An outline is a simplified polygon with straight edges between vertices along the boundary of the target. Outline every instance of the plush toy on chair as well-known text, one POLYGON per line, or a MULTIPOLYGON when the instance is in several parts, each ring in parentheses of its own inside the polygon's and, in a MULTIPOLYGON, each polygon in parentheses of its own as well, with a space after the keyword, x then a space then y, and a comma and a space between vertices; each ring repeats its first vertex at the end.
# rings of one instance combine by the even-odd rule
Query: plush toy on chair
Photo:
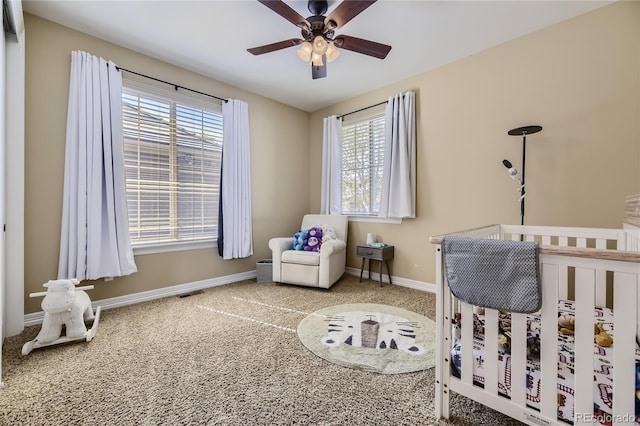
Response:
POLYGON ((322 243, 322 239, 323 233, 322 228, 318 227, 313 227, 308 230, 308 237, 303 247, 304 251, 312 251, 319 252, 322 243))
POLYGON ((69 339, 82 338, 87 332, 86 326, 84 321, 93 319, 94 317, 90 299, 86 292, 82 290, 77 290, 75 286, 80 282, 76 279, 65 279, 61 280, 52 280, 43 285, 47 290, 46 294, 41 304, 44 314, 44 318, 41 331, 35 339, 40 343, 48 343, 60 338, 62 331, 62 326, 65 325, 66 335, 69 339))
POLYGON ((304 250, 304 248, 307 243, 308 237, 308 233, 304 230, 300 230, 294 234, 291 249, 294 250, 304 250))

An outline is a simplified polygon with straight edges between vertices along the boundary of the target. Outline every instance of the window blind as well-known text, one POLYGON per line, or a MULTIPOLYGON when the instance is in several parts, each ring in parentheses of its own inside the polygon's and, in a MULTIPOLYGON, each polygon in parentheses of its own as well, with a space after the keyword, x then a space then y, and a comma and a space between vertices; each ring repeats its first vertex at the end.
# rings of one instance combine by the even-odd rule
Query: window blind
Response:
POLYGON ((385 129, 384 110, 385 106, 383 105, 345 117, 343 124, 342 192, 342 214, 349 215, 377 215, 379 211, 382 186, 384 155, 384 137, 385 129))
POLYGON ((156 245, 174 242, 209 240, 217 238, 217 224, 222 148, 223 123, 220 105, 210 100, 173 91, 129 79, 123 79, 123 126, 126 184, 130 234, 133 246, 156 245))

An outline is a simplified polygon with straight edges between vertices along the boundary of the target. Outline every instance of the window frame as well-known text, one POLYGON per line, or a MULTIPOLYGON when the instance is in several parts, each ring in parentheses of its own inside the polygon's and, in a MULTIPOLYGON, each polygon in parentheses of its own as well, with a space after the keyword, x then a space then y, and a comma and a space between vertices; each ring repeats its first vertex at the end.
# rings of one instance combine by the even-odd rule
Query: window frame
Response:
MULTIPOLYGON (((345 133, 347 128, 364 124, 369 126, 370 132, 368 151, 369 151, 368 172, 369 183, 370 187, 368 191, 371 205, 375 192, 381 193, 382 180, 379 188, 372 188, 375 177, 374 169, 379 168, 381 173, 384 166, 384 141, 385 125, 384 121, 386 104, 381 104, 350 115, 346 117, 343 116, 342 131, 343 141, 341 167, 341 215, 348 216, 350 221, 359 221, 364 222, 373 221, 377 222, 386 221, 385 218, 378 217, 379 210, 374 213, 365 213, 359 214, 355 212, 342 209, 345 191, 344 180, 345 133), (382 140, 372 141, 374 120, 383 120, 381 129, 382 135, 382 140), (382 151, 382 158, 379 164, 372 163, 371 158, 374 154, 376 148, 382 151), (378 144, 377 148, 374 144, 378 144)), ((356 170, 358 165, 354 165, 352 169, 356 170)))
MULTIPOLYGON (((169 133, 176 133, 176 120, 177 114, 175 105, 181 105, 187 108, 198 110, 217 115, 221 124, 215 130, 219 130, 220 146, 220 153, 219 157, 220 169, 213 173, 220 175, 221 169, 222 133, 223 129, 222 108, 221 103, 201 95, 181 92, 169 89, 164 85, 155 84, 140 80, 134 77, 123 78, 123 149, 126 153, 124 124, 125 120, 125 104, 124 97, 126 92, 137 92, 142 96, 146 95, 150 98, 162 98, 170 102, 172 106, 169 121, 169 133)), ((188 238, 160 241, 136 242, 132 239, 132 248, 135 255, 142 255, 216 247, 218 238, 217 221, 209 226, 215 227, 214 236, 202 238, 188 238)), ((169 155, 172 159, 168 166, 171 170, 176 170, 178 166, 178 159, 175 153, 182 145, 175 135, 171 137, 169 151, 174 153, 169 155)), ((175 224, 180 220, 179 207, 171 206, 169 210, 169 216, 167 220, 175 224)), ((219 186, 216 196, 216 206, 213 215, 217 216, 220 198, 220 191, 219 186)), ((177 182, 177 171, 167 182, 173 187, 177 182)), ((171 197, 177 197, 177 189, 170 189, 171 197)), ((178 228, 172 231, 173 225, 170 225, 170 232, 178 232, 178 228)), ((175 200, 169 201, 170 205, 175 204, 175 200)))

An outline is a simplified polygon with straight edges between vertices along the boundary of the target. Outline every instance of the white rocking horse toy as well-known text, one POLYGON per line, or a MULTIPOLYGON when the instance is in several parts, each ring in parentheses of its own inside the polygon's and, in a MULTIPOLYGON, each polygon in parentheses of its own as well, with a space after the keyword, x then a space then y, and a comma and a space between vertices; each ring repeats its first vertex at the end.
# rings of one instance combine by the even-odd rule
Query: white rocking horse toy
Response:
POLYGON ((91 305, 91 301, 85 290, 93 290, 94 286, 75 287, 81 282, 76 279, 49 280, 48 282, 42 285, 47 288, 46 292, 31 293, 29 297, 37 297, 44 296, 41 306, 44 312, 44 318, 41 330, 35 339, 24 344, 22 350, 23 355, 29 354, 33 349, 83 339, 88 342, 92 340, 97 331, 100 313, 100 307, 98 306, 94 315, 91 305), (88 331, 85 322, 93 319, 93 326, 88 331), (63 324, 65 328, 65 336, 61 337, 63 324))

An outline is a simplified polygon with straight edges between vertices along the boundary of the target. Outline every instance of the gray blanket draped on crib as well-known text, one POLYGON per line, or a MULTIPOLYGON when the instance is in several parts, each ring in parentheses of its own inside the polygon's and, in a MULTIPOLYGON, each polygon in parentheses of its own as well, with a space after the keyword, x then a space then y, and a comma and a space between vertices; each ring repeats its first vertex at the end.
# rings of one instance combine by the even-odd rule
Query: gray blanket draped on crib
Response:
POLYGON ((542 301, 538 261, 538 244, 534 242, 515 241, 446 236, 443 240, 443 253, 447 279, 452 292, 457 298, 469 304, 507 311, 525 313, 537 312, 542 305, 542 301))

